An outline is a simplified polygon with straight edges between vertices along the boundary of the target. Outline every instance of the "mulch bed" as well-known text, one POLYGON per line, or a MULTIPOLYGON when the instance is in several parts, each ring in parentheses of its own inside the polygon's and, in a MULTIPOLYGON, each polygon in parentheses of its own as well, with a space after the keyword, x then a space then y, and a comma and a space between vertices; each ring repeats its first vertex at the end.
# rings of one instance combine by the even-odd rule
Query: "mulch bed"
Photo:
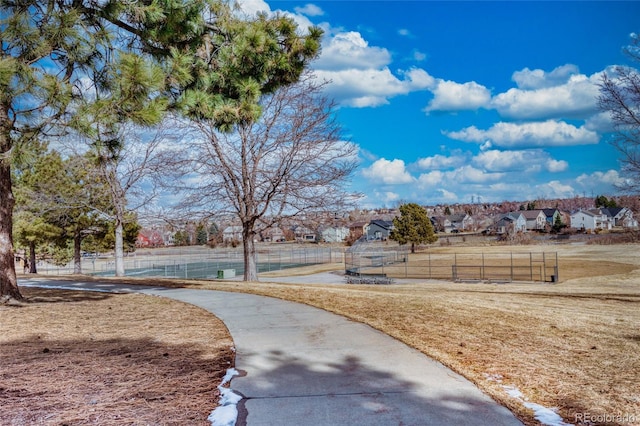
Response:
POLYGON ((0 425, 210 425, 206 418, 216 406, 219 396, 218 387, 228 367, 233 366, 233 343, 223 323, 208 312, 187 304, 145 295, 119 295, 53 290, 21 289, 29 301, 21 306, 0 306, 0 425))

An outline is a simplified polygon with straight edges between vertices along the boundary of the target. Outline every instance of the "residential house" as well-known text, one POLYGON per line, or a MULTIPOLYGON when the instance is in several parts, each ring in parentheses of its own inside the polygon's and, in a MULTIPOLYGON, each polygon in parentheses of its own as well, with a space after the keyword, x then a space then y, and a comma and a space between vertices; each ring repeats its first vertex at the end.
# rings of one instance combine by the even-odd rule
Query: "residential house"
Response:
POLYGON ((606 213, 603 213, 601 209, 592 209, 588 210, 580 210, 571 214, 570 228, 579 229, 585 231, 590 231, 611 229, 612 226, 606 213))
POLYGON ((175 245, 175 241, 174 236, 175 238, 175 231, 165 231, 163 234, 164 245, 167 246, 173 246, 175 245))
POLYGON ((157 230, 153 229, 141 229, 138 235, 135 243, 136 247, 143 248, 155 247, 159 247, 164 245, 164 239, 161 232, 157 230))
POLYGON ((282 229, 276 226, 272 226, 262 232, 261 235, 262 241, 267 242, 282 242, 286 241, 285 235, 282 229))
POLYGON ((554 208, 546 208, 541 211, 545 214, 546 218, 547 225, 552 226, 550 227, 554 226, 558 218, 561 218, 561 214, 559 210, 554 208))
POLYGON ((525 232, 527 229, 527 222, 525 216, 520 212, 511 212, 501 216, 491 228, 495 233, 500 235, 521 232, 525 232))
POLYGON ((383 241, 388 239, 390 235, 391 230, 393 227, 393 222, 385 220, 371 220, 364 230, 368 240, 381 240, 383 241))
POLYGON ((473 230, 474 222, 472 217, 465 213, 459 213, 457 214, 453 214, 445 217, 444 230, 445 233, 452 232, 461 232, 473 230))
POLYGON ((242 226, 236 225, 231 225, 223 229, 223 242, 227 242, 242 241, 242 226))
POLYGON ((316 232, 304 226, 297 226, 293 229, 296 241, 303 242, 317 242, 317 236, 316 232))
POLYGON ((321 235, 322 241, 329 243, 340 243, 345 241, 348 237, 350 233, 349 228, 342 226, 337 226, 335 227, 327 227, 321 230, 321 235))
POLYGON ((349 225, 350 239, 351 241, 355 241, 362 237, 366 234, 365 229, 368 223, 364 221, 356 221, 358 222, 354 222, 349 225))
POLYGON ((610 221, 613 227, 621 227, 631 229, 638 229, 638 221, 633 217, 633 213, 629 208, 624 207, 622 208, 604 208, 600 209, 602 213, 606 214, 610 221))
POLYGON ((541 210, 526 210, 520 211, 526 220, 526 230, 544 230, 547 222, 547 217, 545 213, 541 210))

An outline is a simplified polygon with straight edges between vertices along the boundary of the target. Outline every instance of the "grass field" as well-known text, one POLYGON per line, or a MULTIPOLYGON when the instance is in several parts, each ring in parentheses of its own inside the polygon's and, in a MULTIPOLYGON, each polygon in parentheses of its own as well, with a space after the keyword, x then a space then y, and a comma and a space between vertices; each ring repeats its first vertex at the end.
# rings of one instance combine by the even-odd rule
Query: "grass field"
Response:
MULTIPOLYGON (((153 284, 256 293, 309 304, 370 325, 431 356, 473 381, 483 390, 516 413, 527 424, 539 424, 521 400, 511 397, 504 386, 517 388, 528 401, 550 408, 555 407, 567 423, 579 424, 588 412, 590 424, 640 424, 640 257, 640 244, 604 246, 578 245, 507 247, 515 251, 559 251, 560 283, 467 284, 430 280, 403 284, 400 279, 394 285, 346 285, 338 274, 334 284, 304 284, 305 274, 343 268, 340 264, 326 265, 262 274, 260 283, 245 283, 238 281, 197 281, 153 280, 153 284), (299 278, 299 284, 277 284, 278 276, 285 275, 299 278)), ((41 321, 38 332, 11 338, 19 351, 23 342, 38 343, 37 335, 44 336, 54 332, 50 323, 41 321)), ((195 317, 185 314, 176 322, 164 316, 167 327, 175 329, 165 344, 172 345, 171 339, 180 339, 184 325, 195 323, 195 317)), ((505 252, 505 246, 463 247, 466 252, 505 252)), ((1 350, 5 353, 7 307, 0 310, 3 345, 1 350)), ((436 252, 460 251, 460 247, 445 247, 432 250, 436 252)), ((210 336, 203 334, 191 336, 205 345, 210 336)), ((38 308, 45 311, 54 306, 76 306, 52 303, 38 308)), ((66 341, 64 329, 61 334, 53 341, 66 341)), ((35 356, 43 345, 36 345, 31 356, 35 356)), ((93 319, 100 312, 82 314, 93 319)), ((411 261, 428 254, 419 252, 411 261)), ((117 329, 126 330, 126 321, 117 329)), ((173 402, 168 400, 163 403, 170 406, 173 402)))
MULTIPOLYGON (((467 284, 432 281, 412 284, 376 285, 301 285, 266 283, 192 283, 193 287, 252 292, 310 304, 368 324, 396 338, 438 360, 470 379, 495 399, 507 406, 529 424, 537 424, 530 411, 518 400, 508 395, 504 386, 516 387, 529 401, 548 407, 556 407, 566 422, 577 424, 590 412, 592 420, 619 418, 640 421, 640 245, 583 246, 558 246, 561 282, 557 284, 467 284)), ((466 251, 505 251, 502 247, 465 248, 466 251)), ((549 246, 512 247, 512 250, 549 250, 549 246)), ((276 280, 278 273, 271 273, 261 281, 276 280)), ((626 424, 614 421, 599 424, 626 424)), ((438 250, 461 250, 456 247, 438 250)))

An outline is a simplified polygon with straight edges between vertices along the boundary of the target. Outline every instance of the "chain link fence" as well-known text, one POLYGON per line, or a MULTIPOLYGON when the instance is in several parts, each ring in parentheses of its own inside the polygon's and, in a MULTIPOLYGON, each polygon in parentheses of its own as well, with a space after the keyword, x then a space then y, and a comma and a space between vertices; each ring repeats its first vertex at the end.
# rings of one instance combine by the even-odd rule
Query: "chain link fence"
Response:
POLYGON ((382 283, 387 278, 438 279, 442 280, 508 282, 516 281, 557 282, 559 278, 558 256, 556 252, 542 252, 466 253, 462 252, 440 253, 421 253, 409 255, 407 247, 385 247, 384 245, 361 242, 348 249, 345 254, 345 275, 360 278, 366 282, 370 279, 377 280, 382 283))
MULTIPOLYGON (((147 277, 158 277, 192 279, 206 279, 227 278, 244 275, 244 261, 242 248, 232 249, 214 249, 196 246, 192 247, 174 247, 154 249, 141 249, 124 257, 126 276, 147 277)), ((341 248, 296 244, 294 245, 266 245, 258 247, 257 254, 258 272, 265 272, 316 264, 333 263, 343 263, 345 250, 341 248)), ((82 260, 82 274, 98 276, 115 276, 115 261, 112 255, 85 255, 82 260)), ((43 261, 37 264, 38 273, 52 275, 65 275, 74 273, 72 263, 62 266, 56 266, 43 261)))

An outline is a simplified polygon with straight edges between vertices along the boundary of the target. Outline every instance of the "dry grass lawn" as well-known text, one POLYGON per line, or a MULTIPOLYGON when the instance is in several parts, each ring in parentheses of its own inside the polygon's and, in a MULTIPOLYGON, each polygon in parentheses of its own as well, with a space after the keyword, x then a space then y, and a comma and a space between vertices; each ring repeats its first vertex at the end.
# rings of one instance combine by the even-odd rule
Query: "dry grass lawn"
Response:
MULTIPOLYGON (((530 402, 556 408, 565 421, 579 425, 582 413, 590 413, 596 424, 626 424, 615 416, 640 422, 640 245, 588 246, 464 247, 465 251, 545 250, 559 252, 560 283, 467 284, 437 281, 384 285, 346 285, 338 275, 335 284, 304 284, 305 274, 337 268, 341 265, 264 274, 261 283, 153 280, 154 284, 255 293, 305 303, 366 323, 429 355, 475 382, 480 388, 516 413, 528 425, 538 424, 531 411, 506 393, 504 386, 517 387, 530 402), (277 284, 278 275, 299 276, 300 284, 277 284), (596 417, 606 415, 613 421, 598 422, 596 417)), ((0 374, 0 403, 25 407, 21 415, 58 415, 47 424, 81 424, 80 418, 91 424, 110 424, 89 416, 106 415, 134 419, 145 413, 166 410, 196 416, 197 405, 179 405, 184 401, 203 401, 188 393, 202 392, 214 403, 214 388, 230 358, 228 337, 212 333, 223 326, 196 308, 177 305, 179 312, 167 310, 175 303, 141 296, 83 297, 76 295, 64 296, 60 304, 47 301, 53 294, 44 294, 42 300, 21 308, 0 307, 0 352, 3 368, 0 374), (168 365, 180 352, 197 361, 195 366, 186 366, 190 373, 172 377, 180 369, 168 365), (114 376, 120 368, 130 372, 148 367, 139 387, 126 381, 128 374, 114 376), (202 385, 192 382, 197 377, 205 376, 218 356, 223 360, 202 385), (73 402, 66 413, 67 396, 54 399, 55 389, 64 389, 73 402), (117 386, 119 392, 106 399, 102 393, 117 386), (91 380, 101 384, 96 390, 84 390, 91 380), (185 386, 185 395, 177 396, 179 385, 185 386), (5 323, 8 316, 16 321, 13 325, 5 323), (196 332, 196 324, 209 324, 196 332), (26 382, 47 384, 27 387, 26 382), (166 375, 174 381, 167 386, 166 375)), ((435 250, 461 250, 454 246, 435 250)), ((0 412, 0 424, 7 420, 0 412)))
MULTIPOLYGON (((597 424, 598 416, 608 416, 615 421, 600 424, 625 424, 612 416, 640 421, 640 245, 619 245, 615 246, 555 246, 550 249, 559 251, 561 284, 526 283, 508 284, 465 284, 433 281, 413 284, 375 285, 346 285, 342 284, 330 285, 300 285, 268 283, 214 282, 191 283, 195 287, 257 293, 305 303, 331 311, 370 325, 429 355, 470 379, 491 396, 508 407, 528 424, 537 424, 530 410, 506 393, 504 386, 517 387, 529 401, 551 408, 555 407, 566 422, 579 424, 582 413, 590 413, 597 424)), ((505 252, 505 247, 464 248, 468 253, 476 250, 505 252)), ((549 246, 511 248, 515 250, 550 250, 549 246)), ((261 280, 277 280, 276 272, 261 280)))
POLYGON ((205 311, 190 305, 155 297, 139 295, 113 295, 98 293, 23 288, 22 293, 29 301, 21 306, 0 306, 0 425, 210 425, 206 418, 216 406, 219 395, 217 386, 233 361, 232 341, 223 323, 205 311))

